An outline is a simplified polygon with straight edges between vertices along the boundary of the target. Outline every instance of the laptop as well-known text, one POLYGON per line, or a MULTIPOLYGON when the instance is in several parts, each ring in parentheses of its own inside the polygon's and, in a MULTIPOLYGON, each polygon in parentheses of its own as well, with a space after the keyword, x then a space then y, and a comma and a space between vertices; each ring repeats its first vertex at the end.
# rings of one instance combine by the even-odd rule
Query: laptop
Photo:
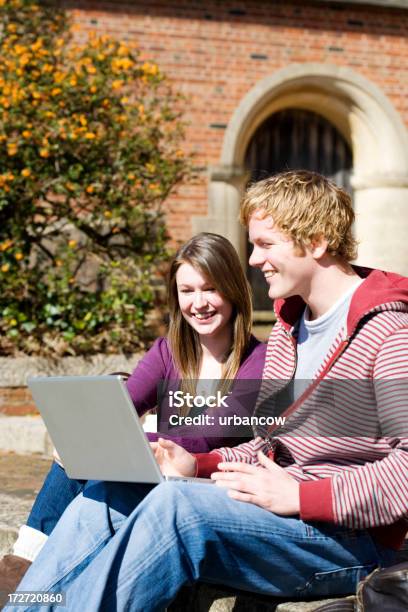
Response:
POLYGON ((35 403, 44 421, 51 439, 61 459, 68 477, 76 479, 147 483, 157 484, 164 480, 180 480, 196 483, 200 482, 213 483, 211 479, 166 476, 162 475, 125 384, 121 376, 70 376, 29 378, 27 382, 35 403))

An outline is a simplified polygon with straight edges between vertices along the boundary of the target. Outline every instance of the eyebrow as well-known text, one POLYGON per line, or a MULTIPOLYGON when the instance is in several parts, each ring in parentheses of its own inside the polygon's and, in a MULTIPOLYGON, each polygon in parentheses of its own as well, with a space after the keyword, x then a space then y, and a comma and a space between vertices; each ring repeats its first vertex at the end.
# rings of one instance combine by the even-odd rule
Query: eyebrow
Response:
MULTIPOLYGON (((192 286, 186 283, 180 283, 182 284, 177 284, 177 288, 192 288, 192 286)), ((203 284, 203 287, 212 287, 214 286, 211 282, 207 282, 203 284)))
POLYGON ((248 241, 252 244, 253 244, 256 242, 269 242, 267 243, 275 242, 276 240, 275 238, 263 236, 259 236, 261 237, 257 237, 254 241, 249 238, 248 237, 248 241))

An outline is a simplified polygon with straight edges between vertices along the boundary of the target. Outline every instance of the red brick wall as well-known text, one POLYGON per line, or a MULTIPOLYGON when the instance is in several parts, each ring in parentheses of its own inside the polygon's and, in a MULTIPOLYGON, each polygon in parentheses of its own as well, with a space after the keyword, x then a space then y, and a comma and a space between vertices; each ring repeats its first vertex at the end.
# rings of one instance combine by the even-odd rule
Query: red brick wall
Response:
POLYGON ((4 388, 0 388, 0 415, 15 416, 23 416, 35 414, 39 414, 34 404, 31 393, 26 387, 16 387, 12 388, 8 387, 4 388))
MULTIPOLYGON (((195 166, 202 168, 218 163, 225 130, 221 126, 227 124, 241 99, 257 81, 292 63, 307 62, 324 62, 349 67, 373 82, 387 95, 404 120, 408 125, 408 11, 368 6, 321 4, 293 1, 287 2, 255 0, 187 1, 150 0, 145 2, 134 0, 130 2, 85 0, 63 2, 72 11, 75 21, 83 31, 91 30, 138 42, 143 58, 156 61, 189 100, 186 118, 190 123, 185 146, 196 153, 195 166)), ((168 221, 174 239, 184 240, 191 235, 191 215, 205 215, 207 210, 207 180, 204 171, 197 183, 184 186, 168 201, 168 221)))

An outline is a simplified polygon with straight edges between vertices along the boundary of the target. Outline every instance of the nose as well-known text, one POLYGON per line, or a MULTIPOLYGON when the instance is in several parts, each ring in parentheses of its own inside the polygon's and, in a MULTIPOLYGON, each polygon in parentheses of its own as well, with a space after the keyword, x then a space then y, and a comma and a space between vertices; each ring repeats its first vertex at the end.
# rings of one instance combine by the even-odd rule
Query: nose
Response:
POLYGON ((261 268, 263 265, 265 261, 265 259, 263 255, 262 249, 255 244, 253 248, 253 250, 249 258, 249 265, 252 267, 257 267, 261 268))
POLYGON ((205 293, 199 290, 194 293, 193 305, 197 310, 206 306, 208 302, 205 293))

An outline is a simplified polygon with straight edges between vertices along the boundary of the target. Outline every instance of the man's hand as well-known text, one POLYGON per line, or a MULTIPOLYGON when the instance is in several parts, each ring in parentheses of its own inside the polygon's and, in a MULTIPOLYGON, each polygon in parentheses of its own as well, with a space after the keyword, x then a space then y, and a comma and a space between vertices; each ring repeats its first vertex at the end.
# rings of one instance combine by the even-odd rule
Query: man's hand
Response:
POLYGON ((294 515, 299 514, 300 507, 299 502, 299 483, 282 468, 259 451, 258 456, 259 461, 263 467, 258 467, 241 462, 224 462, 217 465, 221 471, 212 474, 211 478, 215 480, 217 486, 226 487, 231 498, 238 500, 255 504, 265 509, 280 515, 294 515))
POLYGON ((157 442, 151 442, 150 445, 154 452, 157 461, 163 474, 167 476, 195 476, 196 470, 196 458, 176 443, 166 439, 159 438, 157 442))

